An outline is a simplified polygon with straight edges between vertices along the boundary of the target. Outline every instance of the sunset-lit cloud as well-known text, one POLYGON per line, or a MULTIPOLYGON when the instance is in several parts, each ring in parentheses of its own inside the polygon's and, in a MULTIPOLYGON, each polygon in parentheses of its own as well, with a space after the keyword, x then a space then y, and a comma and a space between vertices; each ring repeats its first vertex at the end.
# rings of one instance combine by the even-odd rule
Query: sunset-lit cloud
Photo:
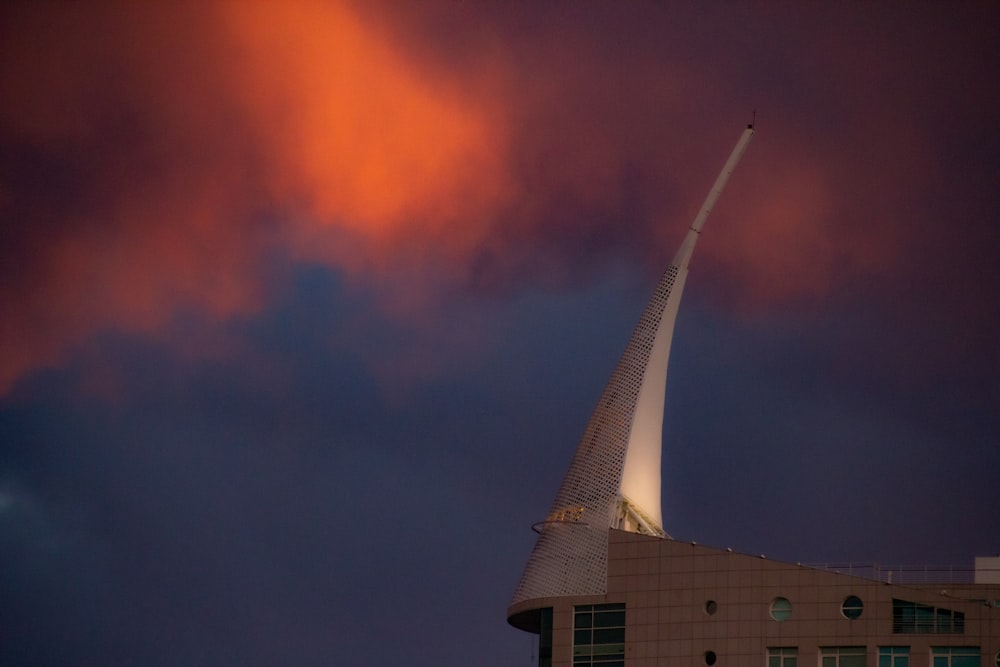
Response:
MULTIPOLYGON (((515 11, 483 7, 487 21, 447 4, 389 12, 383 4, 225 2, 219 3, 20 5, 5 11, 0 71, 0 138, 4 151, 0 206, 5 228, 0 365, 0 393, 31 369, 60 363, 70 349, 96 332, 114 330, 166 337, 177 314, 192 311, 217 321, 260 311, 275 290, 266 264, 276 256, 323 264, 373 288, 385 313, 433 331, 434 303, 460 292, 498 294, 532 285, 548 289, 592 278, 617 257, 661 268, 752 109, 749 99, 796 91, 784 107, 762 110, 763 127, 718 213, 725 231, 700 249, 730 303, 747 312, 819 300, 845 279, 884 276, 909 260, 895 239, 904 220, 891 219, 902 190, 933 185, 933 147, 925 146, 919 109, 901 121, 891 98, 875 98, 881 86, 893 86, 901 100, 921 101, 920 82, 892 76, 899 52, 922 57, 906 47, 888 56, 871 44, 838 54, 835 43, 752 91, 740 89, 745 67, 734 57, 710 52, 700 61, 676 59, 669 43, 646 31, 645 15, 664 11, 646 6, 599 32, 592 29, 593 12, 540 8, 525 29, 515 11), (803 114, 830 120, 830 132, 819 137, 804 128, 803 114), (873 96, 863 118, 846 109, 852 94, 873 96), (813 88, 817 70, 845 89, 828 92, 813 88), (843 75, 845 61, 863 76, 843 75), (870 154, 842 149, 870 145, 870 154), (446 35, 437 23, 455 22, 446 35)), ((791 30, 774 52, 801 47, 791 30)))
POLYGON ((17 41, 4 52, 4 98, 18 101, 0 112, 2 139, 32 157, 37 173, 7 173, 3 214, 16 229, 7 278, 4 283, 4 345, 0 384, 5 389, 27 369, 57 361, 65 349, 93 331, 110 328, 154 334, 180 310, 193 308, 218 319, 261 307, 263 256, 278 243, 303 259, 327 261, 352 272, 378 265, 378 249, 399 236, 424 237, 424 243, 474 245, 477 240, 476 218, 506 195, 498 160, 503 153, 494 121, 448 86, 415 69, 343 5, 231 3, 207 10, 191 5, 52 9, 47 7, 15 13, 17 41), (67 181, 52 202, 40 201, 57 182, 67 181), (101 32, 101 47, 89 40, 92 32, 101 32))
MULTIPOLYGON (((234 42, 236 66, 226 77, 240 108, 245 111, 268 174, 266 188, 279 206, 300 206, 303 217, 289 224, 341 227, 378 242, 415 227, 438 243, 449 239, 443 232, 495 209, 509 194, 503 175, 503 124, 475 102, 464 97, 455 82, 416 68, 372 27, 366 25, 345 6, 329 4, 234 3, 222 6, 223 35, 234 42)), ((353 258, 339 255, 333 259, 346 263, 353 258)))

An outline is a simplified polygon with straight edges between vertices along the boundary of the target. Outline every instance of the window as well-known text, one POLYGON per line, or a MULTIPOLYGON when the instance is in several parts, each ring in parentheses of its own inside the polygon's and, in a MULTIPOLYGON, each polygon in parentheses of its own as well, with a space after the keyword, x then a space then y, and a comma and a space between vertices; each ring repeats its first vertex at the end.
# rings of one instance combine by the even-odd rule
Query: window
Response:
POLYGON ((574 620, 573 665, 593 665, 597 667, 622 667, 624 663, 625 619, 625 604, 612 604, 582 605, 575 607, 574 620))
POLYGON ((842 604, 841 612, 845 618, 852 620, 859 618, 863 611, 863 602, 859 597, 852 595, 847 597, 842 604))
POLYGON ((551 667, 552 661, 552 647, 553 609, 550 607, 540 609, 540 629, 539 636, 538 667, 551 667))
POLYGON ((909 647, 889 646, 889 647, 879 647, 879 660, 878 667, 909 667, 909 647))
POLYGON ((704 610, 707 615, 713 615, 717 612, 718 606, 716 600, 707 600, 704 605, 704 610))
POLYGON ((866 648, 863 646, 853 646, 849 647, 820 647, 820 667, 866 667, 866 648))
POLYGON ((797 647, 768 647, 768 663, 767 667, 797 667, 797 647))
POLYGON ((964 613, 941 608, 935 608, 929 605, 893 599, 893 633, 924 633, 947 634, 964 634, 964 613))
POLYGON ((979 667, 980 663, 980 651, 979 647, 931 647, 932 661, 932 667, 979 667))
POLYGON ((778 597, 773 600, 770 607, 770 614, 773 619, 777 621, 782 621, 786 620, 790 617, 792 608, 790 601, 782 597, 778 597))

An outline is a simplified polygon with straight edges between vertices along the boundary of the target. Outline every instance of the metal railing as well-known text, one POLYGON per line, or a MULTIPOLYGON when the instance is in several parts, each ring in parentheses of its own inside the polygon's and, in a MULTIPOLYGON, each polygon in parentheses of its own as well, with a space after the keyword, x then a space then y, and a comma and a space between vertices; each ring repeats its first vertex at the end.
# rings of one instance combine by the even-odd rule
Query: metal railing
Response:
POLYGON ((803 564, 807 567, 860 577, 892 584, 909 584, 913 585, 930 584, 972 584, 975 579, 975 569, 970 567, 919 565, 898 565, 888 566, 875 563, 815 563, 803 564))

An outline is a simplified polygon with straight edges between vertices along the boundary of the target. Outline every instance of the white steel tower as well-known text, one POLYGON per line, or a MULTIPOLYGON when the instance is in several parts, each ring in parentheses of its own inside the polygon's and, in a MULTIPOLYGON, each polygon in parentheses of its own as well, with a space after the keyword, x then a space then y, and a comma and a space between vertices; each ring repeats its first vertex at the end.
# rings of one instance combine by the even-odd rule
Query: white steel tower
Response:
MULTIPOLYGON (((695 243, 708 216, 755 132, 752 123, 744 130, 639 321, 591 417, 547 518, 534 526, 539 535, 511 603, 511 607, 535 598, 606 594, 609 528, 663 537, 660 484, 662 428, 667 368, 676 316, 695 243)), ((508 618, 515 626, 528 628, 515 613, 508 618)))

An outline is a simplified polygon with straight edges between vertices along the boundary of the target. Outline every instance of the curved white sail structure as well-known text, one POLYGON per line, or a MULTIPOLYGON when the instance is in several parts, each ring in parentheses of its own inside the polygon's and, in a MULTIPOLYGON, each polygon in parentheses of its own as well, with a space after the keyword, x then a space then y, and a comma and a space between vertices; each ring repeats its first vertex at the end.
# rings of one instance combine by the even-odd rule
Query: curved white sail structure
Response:
POLYGON ((608 528, 613 528, 663 537, 660 484, 662 428, 667 368, 675 320, 695 243, 710 212, 755 132, 751 124, 742 134, 644 312, 593 413, 547 518, 535 525, 539 536, 510 605, 538 598, 606 593, 608 528))

